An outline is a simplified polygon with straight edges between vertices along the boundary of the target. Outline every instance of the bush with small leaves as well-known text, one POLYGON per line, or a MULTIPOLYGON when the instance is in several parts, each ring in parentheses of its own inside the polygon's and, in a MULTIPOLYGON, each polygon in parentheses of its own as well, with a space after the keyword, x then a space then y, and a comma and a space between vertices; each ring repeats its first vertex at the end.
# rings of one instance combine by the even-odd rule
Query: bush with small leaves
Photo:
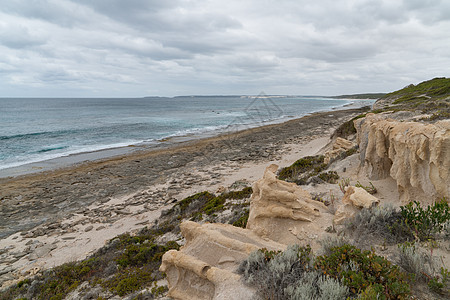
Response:
POLYGON ((363 247, 369 240, 371 244, 375 241, 382 243, 395 244, 407 241, 413 241, 414 237, 410 229, 402 221, 402 216, 400 212, 396 210, 393 206, 387 205, 366 209, 362 209, 350 222, 346 224, 346 229, 354 238, 356 243, 361 244, 363 247))
POLYGON ((436 293, 442 294, 449 293, 448 288, 446 292, 444 289, 448 283, 450 277, 450 273, 443 266, 439 267, 440 261, 421 248, 419 243, 404 243, 398 246, 398 265, 408 272, 414 275, 416 280, 420 282, 426 282, 431 290, 436 293))
POLYGON ((295 285, 291 285, 286 288, 286 292, 288 299, 303 300, 337 300, 346 299, 349 294, 349 288, 339 282, 339 280, 325 276, 324 276, 318 272, 311 271, 313 272, 306 272, 303 276, 295 285))
POLYGON ((402 215, 404 224, 410 228, 420 240, 424 241, 435 238, 435 234, 440 233, 444 230, 448 221, 450 221, 450 208, 448 203, 444 197, 442 200, 432 205, 430 205, 425 209, 416 201, 401 207, 401 215, 402 215))
POLYGON ((321 248, 322 255, 329 255, 332 253, 332 249, 336 247, 340 247, 349 244, 348 240, 343 237, 339 236, 331 235, 333 236, 328 236, 321 240, 319 240, 319 245, 320 243, 322 250, 321 248))
POLYGON ((266 299, 290 299, 286 289, 290 286, 295 286, 299 280, 303 277, 304 273, 311 270, 311 247, 288 246, 286 251, 282 252, 278 251, 270 251, 263 249, 251 253, 247 260, 244 260, 239 267, 237 272, 242 275, 244 282, 257 288, 259 294, 266 299))
POLYGON ((408 280, 410 280, 406 274, 400 271, 398 267, 394 265, 383 257, 377 255, 372 251, 363 251, 351 245, 346 245, 339 247, 331 248, 331 254, 317 257, 314 264, 315 269, 325 275, 342 280, 342 283, 349 287, 351 293, 354 297, 363 292, 369 287, 373 288, 382 297, 386 299, 405 299, 410 293, 410 288, 408 280))
POLYGON ((435 273, 436 267, 431 255, 421 249, 419 243, 413 243, 405 242, 405 243, 398 245, 398 262, 397 264, 401 267, 407 272, 415 275, 415 279, 418 280, 426 281, 427 277, 435 273))

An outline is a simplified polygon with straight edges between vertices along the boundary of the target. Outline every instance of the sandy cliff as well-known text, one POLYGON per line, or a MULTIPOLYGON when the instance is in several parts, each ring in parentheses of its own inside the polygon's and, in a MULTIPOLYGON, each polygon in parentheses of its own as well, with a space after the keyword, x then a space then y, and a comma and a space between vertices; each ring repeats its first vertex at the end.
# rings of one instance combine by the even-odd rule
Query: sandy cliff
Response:
POLYGON ((423 204, 429 204, 444 197, 449 199, 450 193, 450 120, 439 121, 434 124, 427 124, 415 122, 401 122, 394 120, 383 114, 368 114, 365 118, 356 120, 355 124, 358 134, 357 139, 360 149, 360 155, 361 167, 370 179, 382 179, 389 176, 396 180, 401 202, 419 201, 423 204))

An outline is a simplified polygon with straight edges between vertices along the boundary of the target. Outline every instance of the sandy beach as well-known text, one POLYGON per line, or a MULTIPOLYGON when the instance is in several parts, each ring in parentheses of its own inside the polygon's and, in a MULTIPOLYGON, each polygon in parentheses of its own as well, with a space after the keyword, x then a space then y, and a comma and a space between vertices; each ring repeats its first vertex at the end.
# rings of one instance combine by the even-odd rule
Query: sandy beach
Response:
POLYGON ((215 192, 238 181, 245 181, 250 184, 260 178, 266 166, 272 162, 285 167, 304 155, 314 155, 327 144, 334 129, 345 121, 361 113, 361 108, 317 113, 280 124, 269 125, 200 140, 180 142, 169 148, 133 152, 129 154, 80 164, 62 169, 17 177, 0 179, 0 284, 9 282, 59 264, 84 258, 102 246, 108 240, 120 234, 141 228, 159 217, 160 212, 187 196, 205 190, 215 192))

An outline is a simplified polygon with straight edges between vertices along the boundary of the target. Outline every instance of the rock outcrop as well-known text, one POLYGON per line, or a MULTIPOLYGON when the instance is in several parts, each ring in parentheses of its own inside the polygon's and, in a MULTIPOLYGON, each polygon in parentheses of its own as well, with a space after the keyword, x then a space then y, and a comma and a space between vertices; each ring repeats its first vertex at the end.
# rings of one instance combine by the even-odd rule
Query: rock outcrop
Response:
POLYGON ((289 244, 298 243, 302 239, 301 235, 306 234, 308 230, 303 229, 309 223, 321 216, 321 213, 327 212, 327 208, 323 203, 313 200, 308 192, 299 187, 294 183, 289 183, 276 178, 277 165, 273 164, 266 168, 263 178, 257 181, 253 186, 253 193, 251 198, 249 218, 246 226, 260 236, 266 238, 285 244, 289 244))
POLYGON ((166 273, 169 286, 168 296, 177 299, 251 299, 256 292, 242 283, 239 276, 234 272, 242 260, 246 259, 251 252, 261 248, 266 248, 272 250, 283 250, 286 246, 261 238, 249 230, 226 224, 205 224, 201 225, 187 220, 180 225, 182 234, 186 239, 186 243, 179 251, 171 250, 164 254, 160 270, 166 273))
POLYGON ((363 188, 350 186, 346 188, 346 191, 342 200, 342 204, 338 208, 335 214, 334 219, 334 224, 339 225, 343 224, 350 219, 358 212, 363 208, 370 208, 379 204, 380 200, 370 194, 365 190, 363 188))
POLYGON ((449 202, 450 190, 450 120, 445 120, 431 124, 426 124, 415 122, 400 122, 389 119, 385 114, 368 114, 365 118, 354 121, 358 134, 357 139, 359 144, 361 165, 370 179, 382 179, 390 176, 396 180, 401 202, 406 203, 416 200, 426 205, 445 197, 449 202))
POLYGON ((337 137, 332 146, 332 149, 324 153, 324 163, 327 164, 332 160, 337 157, 341 154, 355 147, 357 145, 356 144, 350 141, 340 137, 337 137))

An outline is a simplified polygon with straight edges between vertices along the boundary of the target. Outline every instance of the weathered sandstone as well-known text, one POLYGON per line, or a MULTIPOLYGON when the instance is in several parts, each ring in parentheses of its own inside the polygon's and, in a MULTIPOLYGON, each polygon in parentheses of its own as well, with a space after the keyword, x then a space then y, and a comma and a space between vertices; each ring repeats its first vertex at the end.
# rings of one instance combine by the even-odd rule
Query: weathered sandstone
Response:
POLYGON ((342 204, 338 208, 335 214, 334 219, 334 224, 339 225, 343 224, 350 219, 358 212, 363 208, 369 208, 379 204, 380 200, 370 194, 365 190, 363 188, 350 186, 346 188, 346 191, 342 200, 342 204))
POLYGON ((321 212, 326 212, 327 208, 324 204, 318 201, 312 200, 311 195, 294 183, 289 183, 276 178, 277 165, 273 164, 266 168, 263 178, 254 183, 249 216, 247 227, 260 236, 285 244, 299 243, 299 233, 304 231, 304 227, 309 223, 321 216, 321 212))
POLYGON ((177 299, 251 299, 255 292, 240 281, 240 276, 234 273, 240 262, 246 258, 252 252, 258 249, 263 248, 274 250, 283 250, 285 246, 272 241, 262 239, 249 230, 226 224, 205 224, 201 225, 187 220, 180 225, 182 234, 186 239, 186 244, 179 251, 171 250, 164 254, 160 270, 166 273, 169 286, 168 296, 177 299))
POLYGON ((400 122, 390 119, 385 115, 368 114, 365 118, 355 120, 355 126, 358 134, 357 139, 359 144, 361 165, 370 179, 382 179, 390 176, 396 180, 401 202, 406 203, 413 201, 418 201, 425 205, 430 204, 445 197, 449 202, 450 190, 450 120, 439 121, 434 124, 427 124, 415 122, 400 122))
POLYGON ((356 144, 350 141, 340 137, 338 137, 334 142, 332 146, 332 149, 324 153, 324 163, 327 164, 332 160, 337 157, 341 154, 351 149, 356 146, 356 144))

